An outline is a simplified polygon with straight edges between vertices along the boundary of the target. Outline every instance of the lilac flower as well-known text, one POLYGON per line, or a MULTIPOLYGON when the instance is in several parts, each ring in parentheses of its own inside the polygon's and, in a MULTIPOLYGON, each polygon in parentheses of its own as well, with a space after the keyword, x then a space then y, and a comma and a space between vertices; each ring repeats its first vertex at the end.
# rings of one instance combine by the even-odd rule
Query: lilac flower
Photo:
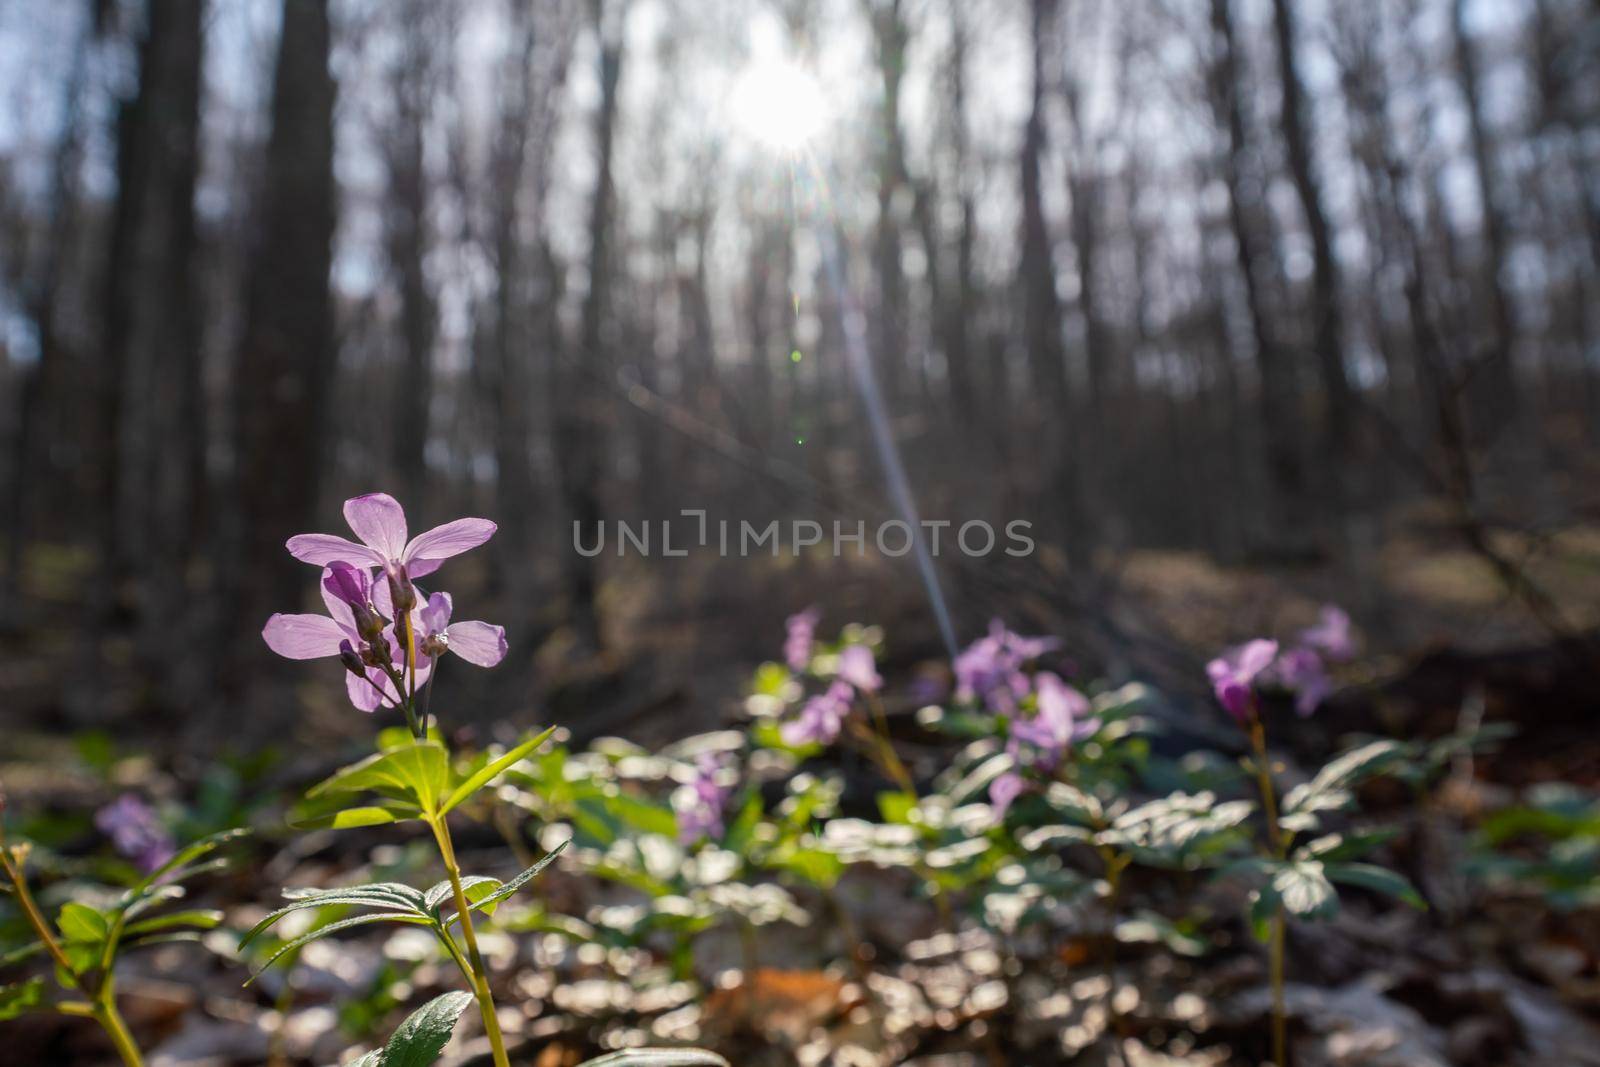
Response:
POLYGON ((1329 604, 1321 608, 1319 622, 1314 626, 1300 632, 1299 643, 1303 648, 1312 650, 1335 662, 1347 661, 1355 655, 1354 643, 1351 633, 1351 621, 1347 613, 1337 606, 1329 604))
POLYGON ((1207 672, 1218 700, 1235 719, 1242 723, 1248 720, 1254 708, 1254 685, 1258 676, 1273 663, 1279 648, 1277 641, 1256 639, 1227 651, 1207 664, 1207 672))
MULTIPOLYGON (((365 572, 349 566, 324 568, 322 572, 322 595, 328 614, 273 614, 261 632, 268 646, 279 655, 296 660, 336 657, 354 667, 343 653, 350 652, 364 665, 362 674, 346 673, 347 692, 354 707, 372 713, 384 700, 397 705, 401 698, 389 676, 379 667, 385 654, 397 674, 404 666, 404 653, 395 637, 392 624, 372 638, 364 635, 358 626, 355 611, 343 597, 360 590, 365 572)), ((389 600, 383 583, 366 583, 366 595, 372 598, 363 608, 377 616, 391 614, 381 609, 389 600)), ((426 659, 415 664, 417 686, 425 682, 432 665, 426 659)))
POLYGON ((110 837, 116 851, 134 862, 146 875, 160 867, 175 854, 175 845, 171 836, 158 820, 152 808, 134 794, 128 793, 98 811, 94 819, 96 826, 110 837))
POLYGON ((835 680, 827 691, 810 698, 803 707, 798 718, 781 726, 780 735, 785 744, 796 747, 812 743, 827 745, 838 739, 844 720, 849 712, 853 694, 851 686, 843 680, 835 680))
POLYGON ((695 773, 690 783, 676 792, 673 797, 673 805, 677 815, 679 840, 687 846, 705 837, 720 838, 725 830, 723 811, 732 789, 732 784, 724 784, 723 765, 711 754, 704 754, 697 760, 695 773))
POLYGON ((806 670, 811 659, 816 627, 820 619, 820 611, 815 606, 790 616, 786 619, 786 638, 784 644, 784 655, 786 663, 792 671, 799 672, 806 670))
POLYGON ((1012 713, 1021 699, 1030 691, 1031 685, 1023 669, 1028 663, 1060 645, 1054 638, 1024 637, 1008 631, 1000 620, 994 619, 988 635, 974 642, 958 655, 954 664, 957 683, 957 698, 965 702, 980 701, 998 713, 1012 713))
POLYGON ((412 579, 432 573, 446 560, 485 543, 497 529, 496 523, 480 518, 464 518, 445 523, 407 540, 407 525, 404 510, 396 500, 385 493, 371 493, 346 500, 343 511, 349 526, 361 541, 360 545, 333 534, 304 534, 289 538, 286 547, 300 561, 325 566, 339 560, 357 566, 386 568, 403 567, 412 579))
POLYGON ((503 659, 508 648, 504 627, 479 621, 450 622, 453 606, 450 594, 436 591, 418 611, 418 629, 423 653, 432 660, 449 650, 470 663, 483 667, 493 667, 503 659))
POLYGON ((997 820, 1003 820, 1010 806, 1024 790, 1026 783, 1019 772, 1012 770, 1004 773, 992 780, 989 787, 990 804, 997 820))
POLYGON ((1332 683, 1326 673, 1322 659, 1316 652, 1305 647, 1283 653, 1272 666, 1270 676, 1272 681, 1295 694, 1296 712, 1303 717, 1309 717, 1333 689, 1332 683))
POLYGON ((1036 713, 1032 718, 1020 717, 1011 723, 1012 744, 1019 742, 1032 746, 1038 753, 1036 764, 1054 770, 1073 743, 1093 734, 1098 728, 1098 722, 1087 717, 1090 711, 1089 700, 1053 673, 1041 672, 1035 678, 1037 705, 1036 713))
POLYGON ((871 649, 864 645, 850 645, 841 650, 838 659, 837 677, 853 686, 858 691, 868 694, 878 691, 882 685, 882 679, 875 667, 875 660, 871 649))

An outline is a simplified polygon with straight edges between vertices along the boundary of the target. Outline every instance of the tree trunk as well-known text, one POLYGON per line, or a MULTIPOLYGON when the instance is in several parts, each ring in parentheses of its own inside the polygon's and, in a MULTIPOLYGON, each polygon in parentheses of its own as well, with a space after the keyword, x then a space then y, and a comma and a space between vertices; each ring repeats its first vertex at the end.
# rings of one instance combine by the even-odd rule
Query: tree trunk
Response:
POLYGON ((1307 131, 1309 107, 1299 66, 1293 0, 1273 0, 1275 42, 1282 91, 1280 121, 1292 180, 1313 248, 1312 315, 1315 348, 1325 404, 1323 428, 1330 470, 1338 470, 1348 457, 1352 425, 1352 395, 1344 360, 1344 343, 1340 304, 1340 281, 1330 224, 1327 217, 1307 131))
POLYGON ((284 0, 282 26, 273 83, 271 131, 267 146, 257 234, 246 285, 246 307, 236 387, 238 472, 234 493, 240 523, 239 580, 244 583, 237 599, 246 641, 245 660, 255 660, 263 651, 253 629, 270 611, 292 609, 306 584, 307 571, 284 551, 284 541, 295 533, 318 529, 317 502, 327 456, 329 392, 335 379, 336 356, 329 282, 336 209, 333 167, 335 85, 329 69, 330 31, 327 0, 284 0))

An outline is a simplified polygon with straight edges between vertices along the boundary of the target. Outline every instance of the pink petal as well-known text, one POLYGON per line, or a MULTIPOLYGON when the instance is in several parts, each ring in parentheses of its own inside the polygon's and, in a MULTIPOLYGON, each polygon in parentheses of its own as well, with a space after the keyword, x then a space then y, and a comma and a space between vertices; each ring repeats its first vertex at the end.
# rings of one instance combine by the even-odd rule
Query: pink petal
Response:
POLYGON ((423 632, 427 634, 437 634, 445 631, 449 624, 453 608, 453 603, 450 594, 443 592, 436 592, 429 597, 426 604, 420 611, 420 616, 423 632))
POLYGON ((478 518, 462 518, 439 526, 420 534, 405 546, 403 558, 412 576, 416 577, 419 572, 410 564, 414 561, 438 561, 461 554, 486 542, 497 530, 496 524, 489 520, 478 518))
MULTIPOLYGON (((370 713, 374 712, 381 704, 379 693, 372 684, 347 671, 345 675, 347 687, 347 693, 352 704, 359 710, 370 713)), ((386 693, 392 694, 392 688, 382 676, 374 670, 369 670, 367 675, 384 687, 386 693)))
POLYGON ((350 606, 337 596, 329 586, 329 582, 332 572, 331 568, 324 568, 319 591, 331 620, 342 629, 353 643, 359 640, 355 626, 353 612, 350 606))
POLYGON ((446 631, 449 650, 469 662, 482 667, 493 667, 503 659, 507 651, 507 641, 503 627, 479 621, 465 621, 450 625, 446 631))
POLYGON ((261 634, 271 650, 287 658, 304 660, 338 655, 340 642, 348 639, 347 633, 330 617, 308 614, 273 614, 265 626, 261 634))
POLYGON ((334 535, 320 534, 304 534, 291 537, 285 544, 291 555, 303 562, 324 566, 336 561, 343 561, 357 566, 370 565, 380 565, 382 561, 371 549, 334 535))
POLYGON ((343 510, 346 520, 360 539, 385 560, 400 560, 406 548, 407 526, 403 508, 393 497, 383 493, 372 493, 346 500, 343 510))
POLYGON ((1249 682, 1269 666, 1277 655, 1279 647, 1276 641, 1261 639, 1256 639, 1245 644, 1238 654, 1238 675, 1242 681, 1249 682))

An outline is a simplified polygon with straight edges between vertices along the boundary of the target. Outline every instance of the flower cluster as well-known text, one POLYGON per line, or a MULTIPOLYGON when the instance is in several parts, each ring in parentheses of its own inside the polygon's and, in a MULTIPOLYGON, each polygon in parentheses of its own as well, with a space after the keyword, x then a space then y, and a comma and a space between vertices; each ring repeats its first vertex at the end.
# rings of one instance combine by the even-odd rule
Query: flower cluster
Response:
POLYGON ((133 862, 142 872, 149 873, 164 865, 175 853, 174 839, 148 804, 134 794, 123 794, 115 801, 101 808, 94 817, 96 827, 109 836, 116 851, 133 862))
MULTIPOLYGON (((781 736, 785 744, 796 746, 815 743, 826 746, 836 741, 857 695, 874 695, 882 686, 882 679, 877 670, 872 649, 865 645, 851 644, 839 651, 834 679, 823 693, 814 695, 802 706, 799 716, 781 726, 781 736)), ((794 633, 791 619, 791 639, 794 633)))
POLYGON ((1033 715, 1019 714, 1010 721, 1007 751, 1013 766, 990 783, 990 801, 997 818, 1003 818, 1011 803, 1028 787, 1025 771, 1047 778, 1055 776, 1074 743, 1094 734, 1100 725, 1090 714, 1091 706, 1084 695, 1051 672, 1039 671, 1032 677, 1033 715))
POLYGON ((729 797, 733 791, 735 775, 729 774, 721 761, 707 752, 697 759, 692 780, 673 794, 672 803, 677 817, 679 838, 682 844, 690 845, 704 838, 720 838, 725 830, 724 811, 729 797))
POLYGON ((1333 688, 1326 670, 1326 661, 1346 661, 1355 654, 1349 616, 1335 605, 1323 606, 1317 624, 1300 632, 1294 645, 1284 650, 1276 640, 1256 639, 1230 649, 1207 664, 1207 673, 1218 701, 1241 724, 1249 722, 1257 711, 1257 690, 1268 685, 1294 693, 1297 714, 1311 716, 1333 688))
POLYGON ((485 543, 497 529, 493 521, 467 517, 438 526, 408 540, 405 512, 388 494, 374 493, 346 500, 343 511, 360 544, 328 534, 303 534, 290 538, 286 546, 295 559, 321 566, 321 591, 327 614, 274 614, 263 629, 263 638, 274 652, 291 659, 337 657, 347 670, 347 691, 353 706, 368 713, 380 707, 407 707, 419 689, 427 684, 439 659, 448 651, 477 666, 495 666, 508 649, 503 627, 476 621, 451 622, 453 603, 448 592, 423 593, 412 580, 433 573, 447 559, 485 543))
POLYGON ((998 714, 1012 714, 1032 689, 1032 681, 1024 669, 1035 660, 1059 647, 1059 641, 1053 638, 1025 637, 1009 631, 998 618, 991 622, 989 634, 973 643, 958 655, 954 663, 957 700, 966 703, 981 703, 998 714))

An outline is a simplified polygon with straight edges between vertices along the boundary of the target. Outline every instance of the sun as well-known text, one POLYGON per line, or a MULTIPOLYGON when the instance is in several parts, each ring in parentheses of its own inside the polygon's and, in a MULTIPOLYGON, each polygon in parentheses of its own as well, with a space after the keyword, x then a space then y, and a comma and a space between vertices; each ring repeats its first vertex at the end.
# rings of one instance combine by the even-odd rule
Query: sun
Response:
POLYGON ((767 59, 754 62, 737 77, 732 88, 732 118, 738 131, 771 152, 792 155, 808 147, 822 131, 828 119, 826 103, 816 78, 799 64, 787 59, 767 59))

